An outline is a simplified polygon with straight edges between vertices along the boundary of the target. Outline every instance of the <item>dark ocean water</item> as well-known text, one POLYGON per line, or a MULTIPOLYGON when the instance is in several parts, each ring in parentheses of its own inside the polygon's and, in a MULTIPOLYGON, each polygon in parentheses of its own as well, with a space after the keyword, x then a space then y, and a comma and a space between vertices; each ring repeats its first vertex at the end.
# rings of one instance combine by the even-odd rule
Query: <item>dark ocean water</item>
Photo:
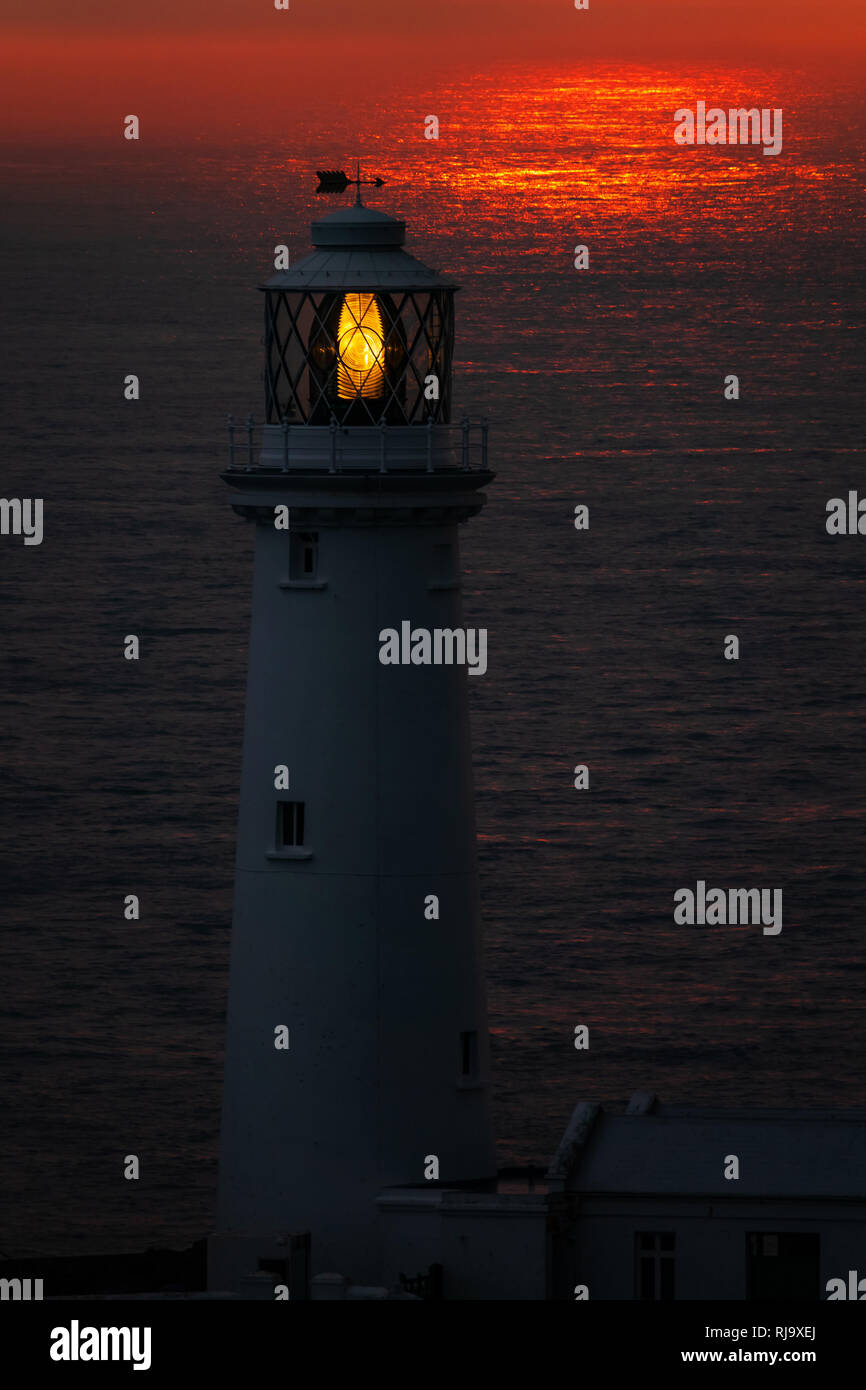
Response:
POLYGON ((489 674, 470 685, 501 1161, 547 1161, 578 1098, 620 1105, 638 1088, 675 1102, 853 1107, 863 1104, 863 971, 866 538, 825 535, 826 499, 866 485, 863 463, 863 109, 851 95, 791 73, 566 70, 487 73, 416 101, 417 117, 383 96, 361 113, 299 115, 291 133, 214 147, 3 155, 10 210, 2 237, 5 314, 2 495, 45 498, 44 545, 0 540, 2 606, 2 1109, 0 1249, 12 1254, 136 1248, 197 1237, 212 1227, 253 533, 231 513, 219 475, 224 415, 260 411, 260 295, 277 241, 302 255, 316 211, 310 168, 343 164, 363 128, 369 165, 390 178, 375 204, 407 216, 412 252, 460 277, 455 414, 489 415, 494 482, 484 514, 463 530, 466 624, 489 628, 489 674), (785 108, 784 153, 675 148, 672 111, 699 100, 785 108), (782 887, 784 931, 675 927, 672 893, 700 877, 712 885, 782 887), (448 138, 424 142, 421 111, 448 111, 448 138), (121 660, 124 634, 141 635, 142 661, 121 660), (124 375, 141 376, 141 402, 122 402, 124 375), (142 922, 123 921, 123 897, 141 895, 142 922), (142 1181, 123 1181, 123 1155, 141 1156, 142 1181), (591 246, 591 273, 572 269, 576 243, 591 246), (591 766, 591 791, 572 789, 575 763, 591 766), (590 1052, 573 1050, 575 1023, 591 1026, 590 1052), (722 660, 726 633, 741 637, 740 662, 722 660), (573 530, 575 503, 590 505, 590 532, 573 530), (743 399, 724 401, 723 378, 738 373, 743 399))

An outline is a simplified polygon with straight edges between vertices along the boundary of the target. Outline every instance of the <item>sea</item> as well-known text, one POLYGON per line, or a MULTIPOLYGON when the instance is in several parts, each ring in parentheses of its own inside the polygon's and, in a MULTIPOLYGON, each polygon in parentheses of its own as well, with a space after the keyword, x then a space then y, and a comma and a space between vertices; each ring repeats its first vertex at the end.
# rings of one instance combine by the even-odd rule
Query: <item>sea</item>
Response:
POLYGON ((88 1253, 185 1244, 213 1230, 236 821, 254 532, 231 512, 224 483, 226 415, 262 417, 262 283, 284 242, 293 263, 310 248, 309 221, 344 201, 315 195, 315 170, 362 160, 369 204, 407 219, 409 252, 458 277, 454 415, 489 419, 492 482, 486 509, 461 530, 466 625, 488 629, 488 674, 470 687, 497 1146, 501 1165, 547 1164, 579 1100, 621 1110, 636 1089, 675 1105, 850 1109, 864 1106, 866 537, 827 535, 826 501, 866 487, 863 459, 864 97, 842 79, 786 69, 574 64, 466 69, 434 91, 372 90, 359 105, 297 108, 280 128, 172 141, 4 147, 2 495, 44 498, 44 543, 0 539, 3 644, 0 677, 0 1041, 0 1252, 11 1256, 88 1253), (783 931, 675 925, 673 893, 702 879, 708 886, 781 888, 783 931), (697 102, 784 110, 783 148, 676 146, 673 111, 697 102), (126 634, 140 636, 141 660, 121 659, 126 634), (441 113, 439 140, 424 139, 427 111, 441 113), (141 896, 141 920, 124 920, 126 895, 141 896), (140 401, 124 401, 124 378, 139 375, 140 401), (574 789, 576 765, 589 767, 589 790, 574 789), (140 1158, 139 1182, 122 1176, 131 1154, 140 1158), (576 246, 589 248, 589 270, 575 270, 576 246), (577 1026, 589 1027, 589 1049, 574 1048, 577 1026), (574 528, 578 505, 589 507, 589 529, 574 528), (739 660, 723 656, 730 635, 739 637, 739 660))

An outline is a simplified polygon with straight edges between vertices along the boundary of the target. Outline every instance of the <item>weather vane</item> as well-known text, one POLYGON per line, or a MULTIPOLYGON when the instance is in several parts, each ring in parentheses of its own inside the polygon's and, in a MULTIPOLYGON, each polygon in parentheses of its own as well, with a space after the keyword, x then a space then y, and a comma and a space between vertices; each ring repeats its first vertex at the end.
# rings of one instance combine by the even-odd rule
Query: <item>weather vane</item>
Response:
POLYGON ((356 205, 361 205, 361 185, 367 185, 378 187, 384 186, 385 181, 380 177, 362 180, 360 174, 360 161, 357 165, 356 178, 352 179, 342 170, 336 170, 316 171, 320 182, 316 190, 317 194, 343 192, 348 186, 353 185, 357 187, 356 205))

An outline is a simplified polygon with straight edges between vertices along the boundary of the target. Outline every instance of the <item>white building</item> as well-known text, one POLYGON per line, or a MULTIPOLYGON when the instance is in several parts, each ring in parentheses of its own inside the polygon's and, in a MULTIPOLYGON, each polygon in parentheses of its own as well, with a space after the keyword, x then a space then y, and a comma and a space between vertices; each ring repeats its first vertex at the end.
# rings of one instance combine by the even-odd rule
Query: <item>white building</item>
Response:
POLYGON ((209 1245, 211 1286, 232 1289, 263 1260, 280 1260, 288 1233, 311 1233, 314 1273, 344 1271, 359 1283, 378 1284, 384 1259, 377 1196, 391 1185, 493 1179, 495 1171, 488 1111, 488 1034, 481 954, 467 685, 469 640, 462 616, 458 525, 481 510, 486 483, 486 426, 450 425, 454 284, 404 252, 405 223, 357 204, 313 223, 314 253, 264 284, 266 423, 255 443, 242 434, 226 478, 235 511, 256 525, 256 556, 239 818, 217 1230, 209 1245), (409 664, 383 664, 381 633, 407 635, 409 664))
POLYGON ((587 1286, 590 1299, 760 1300, 827 1298, 827 1282, 858 1268, 866 1276, 866 1114, 809 1110, 712 1109, 661 1105, 650 1095, 636 1094, 622 1116, 585 1103, 577 1106, 548 1176, 551 1223, 550 1298, 573 1298, 576 1287, 587 1286))

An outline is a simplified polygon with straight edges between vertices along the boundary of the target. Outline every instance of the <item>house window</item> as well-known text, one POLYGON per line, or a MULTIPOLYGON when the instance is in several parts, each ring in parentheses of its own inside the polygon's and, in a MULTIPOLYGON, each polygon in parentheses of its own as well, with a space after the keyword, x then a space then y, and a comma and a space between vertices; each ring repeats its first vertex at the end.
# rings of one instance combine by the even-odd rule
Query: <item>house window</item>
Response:
POLYGON ((291 581, 311 581, 315 579, 318 565, 318 532, 290 532, 290 557, 289 576, 291 581))
POLYGON ((814 1233, 773 1232, 769 1233, 748 1233, 746 1237, 747 1281, 746 1299, 756 1301, 817 1300, 820 1296, 820 1236, 814 1233))
POLYGON ((277 805, 277 826, 276 845, 278 849, 303 846, 304 842, 304 803, 293 801, 280 801, 277 805))
POLYGON ((637 1232, 635 1241, 636 1299, 647 1301, 669 1301, 674 1299, 675 1245, 675 1234, 671 1232, 637 1232))
POLYGON ((460 1074, 462 1079, 478 1079, 478 1035, 476 1031, 460 1032, 460 1074))

